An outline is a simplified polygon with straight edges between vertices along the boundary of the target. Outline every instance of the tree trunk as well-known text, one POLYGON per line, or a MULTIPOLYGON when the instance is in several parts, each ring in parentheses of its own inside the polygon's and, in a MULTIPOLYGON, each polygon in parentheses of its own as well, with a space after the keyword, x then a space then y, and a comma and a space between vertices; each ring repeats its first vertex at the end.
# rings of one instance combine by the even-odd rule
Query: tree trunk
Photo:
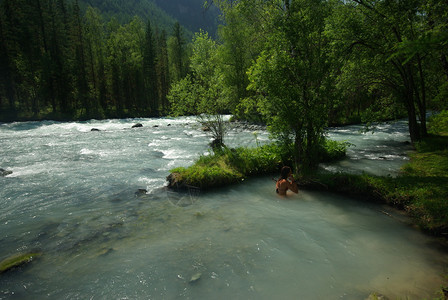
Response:
POLYGON ((294 146, 293 153, 294 159, 294 163, 295 173, 297 174, 299 173, 300 159, 302 157, 303 157, 302 137, 299 129, 295 133, 294 146))
POLYGON ((406 91, 405 100, 405 105, 407 109, 408 115, 408 126, 411 140, 412 144, 420 140, 421 138, 419 126, 417 121, 415 108, 412 93, 412 91, 406 91))
POLYGON ((448 81, 448 61, 445 54, 443 52, 441 55, 441 59, 442 65, 445 75, 448 81))
POLYGON ((11 67, 11 61, 10 57, 8 53, 7 44, 8 46, 3 30, 3 24, 0 18, 0 52, 1 56, 0 59, 1 79, 3 80, 5 91, 5 95, 9 103, 9 107, 11 111, 15 111, 15 93, 14 88, 15 84, 13 79, 11 67))
POLYGON ((427 136, 426 115, 426 90, 425 79, 422 64, 422 60, 420 55, 417 56, 417 57, 420 79, 421 99, 420 113, 421 131, 422 137, 426 137, 427 136))

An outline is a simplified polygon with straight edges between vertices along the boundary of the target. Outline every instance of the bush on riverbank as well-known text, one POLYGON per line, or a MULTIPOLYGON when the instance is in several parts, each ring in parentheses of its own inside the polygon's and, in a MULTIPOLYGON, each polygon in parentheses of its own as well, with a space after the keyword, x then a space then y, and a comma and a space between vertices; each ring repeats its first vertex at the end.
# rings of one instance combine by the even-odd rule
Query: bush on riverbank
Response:
MULTIPOLYGON (((241 181, 248 176, 255 175, 278 173, 279 169, 284 165, 291 164, 292 158, 292 150, 281 147, 273 143, 255 148, 247 148, 241 147, 233 149, 225 147, 210 154, 201 156, 193 165, 187 168, 183 167, 172 169, 170 173, 177 173, 176 182, 204 189, 223 186, 241 181)), ((321 147, 320 154, 320 158, 325 161, 337 159, 344 157, 347 145, 345 142, 328 141, 321 147)))

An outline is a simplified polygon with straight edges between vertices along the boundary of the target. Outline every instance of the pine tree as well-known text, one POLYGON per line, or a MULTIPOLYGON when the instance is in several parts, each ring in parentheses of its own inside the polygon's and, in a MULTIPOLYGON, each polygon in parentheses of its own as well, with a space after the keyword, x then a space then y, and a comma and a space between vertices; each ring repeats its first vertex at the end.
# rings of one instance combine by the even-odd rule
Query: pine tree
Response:
POLYGON ((182 29, 179 23, 180 22, 176 22, 173 28, 173 32, 170 45, 170 57, 172 68, 172 78, 175 82, 181 79, 186 76, 186 71, 184 58, 186 50, 185 49, 185 45, 186 43, 184 38, 182 29))
POLYGON ((150 20, 148 19, 145 34, 145 40, 143 56, 143 69, 145 85, 147 95, 148 105, 149 105, 151 114, 157 116, 159 113, 158 92, 157 87, 158 77, 157 79, 156 64, 156 55, 155 42, 151 26, 150 20))
POLYGON ((169 90, 169 81, 170 83, 169 74, 169 64, 168 57, 167 42, 166 33, 163 29, 158 39, 158 52, 157 67, 158 81, 159 99, 162 106, 163 112, 166 113, 169 109, 169 103, 167 99, 167 95, 169 90))
POLYGON ((89 90, 87 79, 86 68, 86 60, 83 27, 81 20, 80 10, 78 0, 76 0, 74 4, 73 11, 73 30, 75 54, 75 73, 77 85, 77 100, 81 106, 82 109, 85 109, 86 116, 89 116, 91 112, 89 90))
POLYGON ((15 83, 13 77, 12 63, 10 55, 8 52, 8 42, 6 37, 3 15, 0 15, 0 109, 2 106, 2 100, 4 97, 8 101, 10 114, 15 112, 15 99, 16 97, 14 89, 15 83))

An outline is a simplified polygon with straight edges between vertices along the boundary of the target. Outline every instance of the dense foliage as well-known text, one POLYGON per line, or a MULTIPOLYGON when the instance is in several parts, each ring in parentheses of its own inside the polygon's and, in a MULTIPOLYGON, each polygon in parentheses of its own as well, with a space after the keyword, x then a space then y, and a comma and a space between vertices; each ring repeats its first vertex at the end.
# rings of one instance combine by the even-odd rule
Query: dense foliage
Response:
POLYGON ((294 1, 282 10, 276 8, 276 2, 265 8, 269 14, 266 24, 269 34, 263 50, 255 63, 249 71, 250 89, 260 95, 266 95, 258 98, 258 109, 267 121, 271 132, 286 144, 293 142, 293 155, 296 168, 300 165, 305 170, 317 165, 317 150, 323 139, 323 131, 327 121, 327 107, 330 101, 331 91, 333 84, 331 69, 330 44, 324 34, 325 26, 325 20, 330 12, 328 3, 321 1, 294 1))
POLYGON ((222 9, 225 25, 219 29, 219 44, 202 33, 193 38, 193 48, 202 50, 192 52, 191 73, 185 79, 174 84, 168 96, 176 114, 204 114, 211 107, 220 112, 218 108, 223 107, 240 118, 266 122, 272 135, 286 145, 293 143, 294 163, 301 170, 313 170, 318 160, 317 150, 324 141, 323 134, 326 125, 354 122, 370 122, 407 116, 409 120, 409 131, 412 142, 416 142, 427 135, 426 120, 426 109, 446 109, 446 90, 448 75, 446 66, 447 42, 447 15, 439 10, 447 8, 445 2, 436 0, 419 0, 402 2, 359 0, 345 1, 297 0, 243 0, 235 1, 215 0, 216 5, 222 9))

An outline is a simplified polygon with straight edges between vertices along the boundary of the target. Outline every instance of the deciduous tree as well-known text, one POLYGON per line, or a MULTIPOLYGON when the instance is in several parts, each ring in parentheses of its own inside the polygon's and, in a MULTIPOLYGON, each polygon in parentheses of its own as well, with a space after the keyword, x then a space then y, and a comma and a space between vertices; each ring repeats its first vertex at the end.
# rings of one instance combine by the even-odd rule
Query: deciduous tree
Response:
POLYGON ((318 160, 318 148, 323 139, 323 131, 327 118, 327 104, 331 94, 331 60, 329 54, 329 42, 325 35, 326 18, 330 15, 330 7, 328 2, 317 0, 278 1, 266 1, 267 21, 263 26, 268 26, 270 33, 265 49, 251 69, 249 78, 251 82, 250 88, 258 93, 260 111, 267 119, 270 131, 286 145, 292 143, 295 165, 305 172, 316 167, 318 160))

